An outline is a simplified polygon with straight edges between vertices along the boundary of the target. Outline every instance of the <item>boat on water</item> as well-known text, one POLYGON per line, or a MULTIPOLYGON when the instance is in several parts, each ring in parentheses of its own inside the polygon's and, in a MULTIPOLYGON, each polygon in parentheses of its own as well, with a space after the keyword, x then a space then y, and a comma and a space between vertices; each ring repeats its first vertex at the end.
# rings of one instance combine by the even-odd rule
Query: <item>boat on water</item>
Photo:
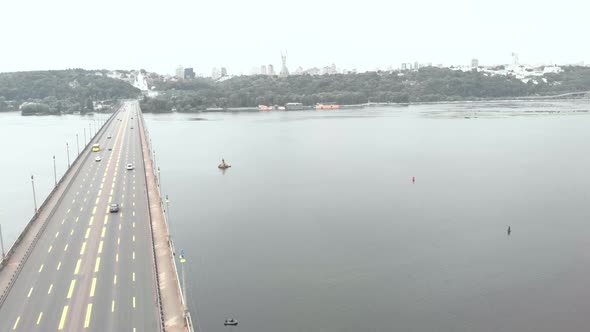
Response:
POLYGON ((285 108, 287 111, 294 110, 300 110, 304 109, 304 107, 302 103, 287 103, 285 104, 285 108))
POLYGON ((238 325, 238 321, 232 318, 230 319, 226 319, 224 323, 224 326, 236 326, 238 325))
POLYGON ((226 169, 231 167, 231 165, 227 164, 223 158, 222 161, 218 166, 219 169, 226 169))
POLYGON ((339 105, 335 103, 322 103, 324 104, 319 103, 321 104, 316 104, 314 108, 316 109, 314 110, 335 110, 340 108, 340 105, 339 105))
POLYGON ((261 111, 270 111, 274 109, 274 107, 272 106, 262 105, 258 105, 258 109, 261 111))

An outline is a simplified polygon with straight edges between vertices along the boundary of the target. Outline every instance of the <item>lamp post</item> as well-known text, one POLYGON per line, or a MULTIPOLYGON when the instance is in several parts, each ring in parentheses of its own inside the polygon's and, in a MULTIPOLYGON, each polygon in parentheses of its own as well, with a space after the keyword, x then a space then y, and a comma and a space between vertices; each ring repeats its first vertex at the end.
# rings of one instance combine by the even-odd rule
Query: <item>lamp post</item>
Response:
POLYGON ((158 185, 160 189, 160 193, 162 191, 161 188, 161 180, 160 167, 157 167, 158 177, 157 175, 158 181, 158 185))
POLYGON ((55 187, 57 184, 56 168, 56 165, 55 154, 53 157, 54 174, 55 187))
POLYGON ((5 255, 3 240, 2 234, 1 223, 0 226, 0 245, 2 252, 2 261, 4 261, 5 255))
POLYGON ((34 177, 35 176, 31 175, 32 189, 33 193, 34 207, 34 212, 36 215, 38 211, 37 208, 36 196, 35 192, 34 177))
POLYGON ((84 127, 84 144, 87 144, 86 135, 86 131, 84 127))
POLYGON ((69 145, 66 141, 67 158, 68 162, 68 168, 70 168, 70 162, 69 149, 69 145))
POLYGON ((77 150, 79 156, 80 153, 79 146, 79 142, 78 135, 76 132, 76 136, 77 150))

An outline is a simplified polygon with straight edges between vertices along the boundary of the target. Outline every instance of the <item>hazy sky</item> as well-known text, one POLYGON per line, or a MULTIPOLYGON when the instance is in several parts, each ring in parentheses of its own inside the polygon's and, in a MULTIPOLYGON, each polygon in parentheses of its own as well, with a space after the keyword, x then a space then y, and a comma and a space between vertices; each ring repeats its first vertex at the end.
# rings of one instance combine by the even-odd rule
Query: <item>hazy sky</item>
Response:
POLYGON ((545 1, 541 0, 466 0, 350 1, 294 0, 290 1, 264 0, 218 0, 214 1, 184 0, 104 0, 96 1, 74 0, 2 0, 0 26, 0 72, 12 71, 73 68, 100 69, 144 69, 161 73, 173 73, 176 66, 194 67, 195 71, 210 74, 212 67, 227 67, 229 74, 249 73, 252 67, 271 63, 280 70, 280 51, 288 50, 287 65, 292 72, 296 67, 324 66, 334 63, 340 68, 365 70, 377 68, 398 67, 401 62, 431 62, 435 64, 468 64, 472 58, 478 58, 481 65, 511 63, 511 52, 517 52, 522 63, 557 63, 590 62, 590 21, 588 17, 590 2, 582 0, 545 1))

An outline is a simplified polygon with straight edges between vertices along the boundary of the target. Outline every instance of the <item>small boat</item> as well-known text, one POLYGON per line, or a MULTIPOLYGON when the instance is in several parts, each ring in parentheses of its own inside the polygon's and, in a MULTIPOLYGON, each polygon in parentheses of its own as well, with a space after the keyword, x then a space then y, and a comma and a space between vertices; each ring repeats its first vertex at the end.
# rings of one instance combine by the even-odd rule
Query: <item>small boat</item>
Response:
POLYGON ((218 167, 220 169, 226 169, 231 167, 232 166, 224 162, 223 162, 219 164, 218 167))
POLYGON ((238 321, 232 318, 230 319, 226 319, 224 323, 224 326, 236 326, 238 325, 238 321))

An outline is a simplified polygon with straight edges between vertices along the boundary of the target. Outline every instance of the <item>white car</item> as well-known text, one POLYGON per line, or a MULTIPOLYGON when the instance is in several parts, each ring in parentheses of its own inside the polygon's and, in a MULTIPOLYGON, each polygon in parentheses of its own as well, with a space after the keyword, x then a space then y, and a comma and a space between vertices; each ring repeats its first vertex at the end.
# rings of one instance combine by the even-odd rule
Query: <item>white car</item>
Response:
POLYGON ((134 168, 133 164, 127 164, 126 167, 127 170, 133 170, 134 168))
POLYGON ((100 162, 101 161, 101 157, 99 156, 98 155, 95 159, 96 162, 100 162))

